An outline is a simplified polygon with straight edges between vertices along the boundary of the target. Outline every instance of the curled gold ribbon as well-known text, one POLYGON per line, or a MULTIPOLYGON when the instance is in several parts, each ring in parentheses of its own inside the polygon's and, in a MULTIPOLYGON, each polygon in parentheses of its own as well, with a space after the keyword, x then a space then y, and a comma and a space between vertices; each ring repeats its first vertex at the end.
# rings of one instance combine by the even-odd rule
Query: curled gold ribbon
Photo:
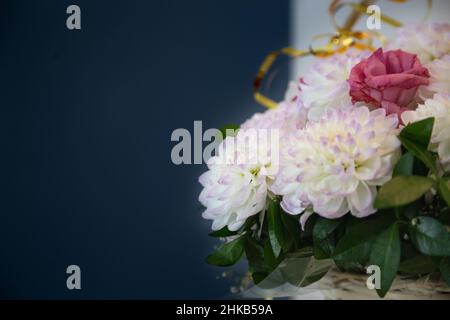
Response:
POLYGON ((293 48, 287 47, 276 51, 272 52, 267 55, 259 69, 257 76, 255 78, 253 86, 255 100, 262 105, 270 109, 277 107, 278 103, 262 94, 259 91, 262 82, 270 68, 277 58, 281 55, 285 55, 294 58, 304 56, 309 54, 309 52, 295 49, 293 48))
MULTIPOLYGON (((362 0, 358 3, 350 2, 343 2, 340 0, 332 0, 328 10, 329 14, 336 29, 336 33, 314 36, 313 41, 323 38, 330 38, 326 45, 316 48, 311 45, 308 50, 300 50, 288 47, 269 53, 265 58, 257 73, 253 85, 253 89, 254 99, 260 104, 270 109, 276 108, 278 103, 260 92, 261 85, 265 77, 273 64, 279 56, 287 56, 293 58, 297 58, 311 55, 321 58, 344 52, 350 48, 355 48, 359 50, 366 50, 375 51, 373 44, 375 39, 383 45, 386 42, 384 36, 378 32, 373 32, 353 31, 352 29, 357 22, 361 15, 368 15, 367 8, 376 2, 376 0, 362 0), (338 24, 335 17, 337 12, 348 5, 352 8, 352 12, 342 27, 338 24)), ((394 27, 401 27, 403 24, 395 19, 385 15, 380 14, 380 19, 384 22, 394 27)), ((432 0, 427 0, 428 9, 424 20, 426 20, 431 12, 432 4, 432 0)), ((388 0, 397 3, 405 3, 409 0, 388 0)))

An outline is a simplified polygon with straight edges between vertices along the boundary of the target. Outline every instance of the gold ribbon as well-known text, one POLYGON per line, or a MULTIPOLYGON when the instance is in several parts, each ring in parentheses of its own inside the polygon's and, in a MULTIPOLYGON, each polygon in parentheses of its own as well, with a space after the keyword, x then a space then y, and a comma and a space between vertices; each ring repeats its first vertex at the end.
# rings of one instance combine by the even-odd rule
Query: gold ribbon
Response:
MULTIPOLYGON (((326 45, 316 48, 311 45, 308 50, 300 50, 288 47, 272 52, 267 55, 259 69, 254 81, 253 88, 254 99, 260 104, 270 109, 277 107, 278 103, 260 92, 261 85, 265 77, 273 64, 279 56, 287 56, 291 58, 296 58, 311 55, 321 58, 344 52, 350 48, 355 48, 359 50, 369 50, 373 51, 375 49, 373 45, 374 40, 378 40, 381 44, 385 44, 385 39, 379 32, 373 32, 351 31, 361 15, 368 15, 367 8, 376 2, 376 0, 363 0, 359 3, 349 2, 343 2, 340 0, 332 0, 328 10, 330 16, 337 31, 333 34, 329 34, 319 35, 313 38, 314 41, 323 38, 330 38, 326 45), (335 17, 337 12, 348 5, 352 8, 352 12, 345 22, 343 26, 339 26, 335 17)), ((394 27, 400 27, 404 24, 388 16, 380 14, 380 19, 384 22, 394 27)), ((432 4, 432 0, 427 0, 428 10, 424 20, 426 20, 431 12, 432 4)), ((397 3, 405 3, 409 0, 388 0, 397 3)))
POLYGON ((253 86, 254 92, 254 97, 257 102, 266 107, 270 109, 277 107, 278 103, 262 94, 259 91, 262 82, 270 68, 277 58, 281 55, 286 55, 293 58, 307 55, 310 53, 307 51, 303 51, 288 47, 270 53, 267 55, 259 69, 257 76, 255 78, 253 86))

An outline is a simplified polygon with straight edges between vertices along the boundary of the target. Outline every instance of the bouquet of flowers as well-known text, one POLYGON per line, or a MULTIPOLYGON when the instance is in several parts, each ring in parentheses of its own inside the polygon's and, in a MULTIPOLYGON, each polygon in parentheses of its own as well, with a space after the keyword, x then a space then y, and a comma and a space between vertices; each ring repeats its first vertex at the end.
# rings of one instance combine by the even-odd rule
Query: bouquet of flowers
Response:
POLYGON ((209 264, 220 266, 231 266, 245 256, 254 283, 263 287, 273 287, 285 281, 303 288, 322 278, 330 268, 337 268, 340 272, 365 273, 368 266, 380 269, 380 280, 376 289, 379 296, 384 297, 397 276, 420 277, 428 274, 450 283, 450 23, 424 23, 399 29, 398 36, 382 48, 366 50, 350 46, 347 50, 324 57, 316 57, 309 71, 289 87, 284 101, 266 112, 256 114, 241 125, 239 130, 230 132, 219 146, 217 154, 208 161, 208 170, 198 179, 203 187, 199 200, 205 208, 203 218, 212 220, 212 237, 224 238, 224 243, 206 259, 209 264))

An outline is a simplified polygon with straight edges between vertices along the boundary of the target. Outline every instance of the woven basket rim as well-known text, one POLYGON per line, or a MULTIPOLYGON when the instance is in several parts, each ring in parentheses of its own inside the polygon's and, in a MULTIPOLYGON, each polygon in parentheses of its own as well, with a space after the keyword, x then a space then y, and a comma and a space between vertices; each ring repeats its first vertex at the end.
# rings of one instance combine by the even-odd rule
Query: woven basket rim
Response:
MULTIPOLYGON (((450 300, 450 288, 445 281, 440 278, 436 280, 429 276, 411 276, 397 275, 389 291, 392 293, 410 295, 417 297, 427 297, 439 295, 445 296, 450 300)), ((344 272, 332 267, 325 277, 327 277, 331 282, 334 290, 355 290, 359 291, 367 289, 366 283, 368 278, 368 274, 363 274, 344 272)))

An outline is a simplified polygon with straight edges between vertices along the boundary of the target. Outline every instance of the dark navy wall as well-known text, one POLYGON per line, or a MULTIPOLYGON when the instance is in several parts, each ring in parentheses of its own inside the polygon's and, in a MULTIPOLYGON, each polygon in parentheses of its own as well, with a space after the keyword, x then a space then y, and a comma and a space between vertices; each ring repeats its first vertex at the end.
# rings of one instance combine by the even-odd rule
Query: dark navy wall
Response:
POLYGON ((201 209, 197 199, 200 188, 197 179, 206 166, 175 166, 170 162, 171 132, 180 127, 193 130, 193 120, 202 120, 204 128, 219 127, 226 123, 240 123, 253 113, 263 109, 252 100, 251 83, 260 63, 267 52, 286 45, 288 41, 288 1, 262 0, 213 1, 209 0, 112 1, 100 0, 48 0, 42 1, 0 0, 0 93, 1 189, 0 206, 0 298, 219 298, 229 293, 229 281, 215 279, 223 270, 206 265, 204 259, 216 242, 206 236, 211 223, 200 219, 201 209), (70 31, 65 28, 66 8, 70 4, 80 5, 82 12, 82 31, 70 31), (82 268, 82 291, 67 291, 65 267, 75 263, 82 268))

